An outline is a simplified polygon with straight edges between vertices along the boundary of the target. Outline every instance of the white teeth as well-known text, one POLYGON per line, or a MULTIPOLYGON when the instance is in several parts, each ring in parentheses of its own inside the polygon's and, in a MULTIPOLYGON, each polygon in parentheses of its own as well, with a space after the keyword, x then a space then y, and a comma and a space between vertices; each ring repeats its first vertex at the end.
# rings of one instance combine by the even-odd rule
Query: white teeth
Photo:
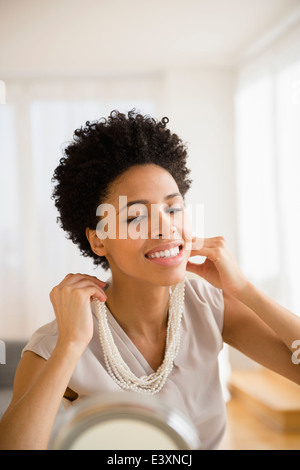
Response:
POLYGON ((149 257, 154 258, 165 258, 174 257, 178 255, 179 251, 179 246, 177 246, 173 248, 170 248, 170 250, 166 250, 153 253, 149 255, 149 257))

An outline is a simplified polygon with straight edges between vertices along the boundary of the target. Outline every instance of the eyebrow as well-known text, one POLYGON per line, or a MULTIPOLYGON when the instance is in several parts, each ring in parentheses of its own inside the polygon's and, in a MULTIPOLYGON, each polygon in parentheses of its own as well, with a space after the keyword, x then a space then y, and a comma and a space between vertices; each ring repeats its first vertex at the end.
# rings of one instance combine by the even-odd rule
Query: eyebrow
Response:
MULTIPOLYGON (((146 205, 150 203, 149 202, 148 200, 134 200, 136 201, 131 201, 126 204, 128 205, 123 206, 117 213, 117 215, 127 207, 129 207, 136 204, 142 204, 146 205)), ((164 201, 177 197, 181 197, 181 194, 177 192, 167 195, 164 199, 164 201)))

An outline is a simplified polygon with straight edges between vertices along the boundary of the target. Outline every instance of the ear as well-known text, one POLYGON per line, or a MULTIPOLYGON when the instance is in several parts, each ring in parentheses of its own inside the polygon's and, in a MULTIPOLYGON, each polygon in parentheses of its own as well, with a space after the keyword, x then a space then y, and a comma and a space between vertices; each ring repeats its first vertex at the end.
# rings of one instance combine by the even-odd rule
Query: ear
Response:
POLYGON ((97 231, 93 229, 91 229, 87 227, 86 230, 86 236, 90 244, 92 251, 99 256, 106 256, 107 252, 107 249, 105 245, 104 240, 100 239, 97 235, 97 231))

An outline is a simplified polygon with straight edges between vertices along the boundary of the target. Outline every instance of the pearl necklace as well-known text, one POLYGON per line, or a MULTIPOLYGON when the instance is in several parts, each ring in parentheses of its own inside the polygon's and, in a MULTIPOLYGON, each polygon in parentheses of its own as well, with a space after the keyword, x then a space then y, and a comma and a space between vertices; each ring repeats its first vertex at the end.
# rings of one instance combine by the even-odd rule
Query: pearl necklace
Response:
POLYGON ((174 361, 179 349, 180 341, 180 327, 184 304, 185 281, 176 285, 174 289, 170 288, 170 298, 165 353, 163 362, 157 371, 147 376, 138 377, 131 371, 129 367, 123 359, 117 347, 114 342, 107 320, 107 309, 104 302, 100 302, 97 298, 93 297, 96 307, 96 314, 99 324, 99 335, 104 355, 105 362, 108 373, 119 386, 125 390, 148 394, 154 394, 159 392, 164 385, 173 367, 174 361))

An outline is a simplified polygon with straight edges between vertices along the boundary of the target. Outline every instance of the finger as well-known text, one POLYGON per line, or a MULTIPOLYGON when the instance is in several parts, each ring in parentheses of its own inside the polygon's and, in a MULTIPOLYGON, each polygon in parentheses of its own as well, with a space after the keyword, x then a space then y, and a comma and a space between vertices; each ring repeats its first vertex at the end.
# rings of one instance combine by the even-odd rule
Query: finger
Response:
POLYGON ((225 242, 225 241, 224 237, 220 236, 212 237, 202 237, 194 236, 190 238, 189 239, 189 240, 196 241, 201 241, 208 245, 215 245, 220 243, 225 242))
POLYGON ((194 253, 196 254, 191 253, 191 257, 196 255, 205 257, 209 260, 215 263, 217 263, 222 260, 222 251, 217 247, 215 248, 203 248, 200 250, 196 250, 198 251, 194 253))
POLYGON ((63 285, 67 283, 69 285, 71 285, 83 279, 89 279, 93 281, 95 281, 102 287, 103 287, 107 284, 105 283, 107 282, 99 280, 96 276, 91 276, 87 274, 75 273, 77 274, 69 273, 63 280, 61 283, 61 285, 63 285))
POLYGON ((97 282, 103 287, 107 284, 106 281, 103 281, 99 279, 95 276, 88 276, 90 277, 96 281, 97 282))
POLYGON ((89 287, 85 287, 79 288, 84 290, 86 295, 89 296, 89 297, 91 301, 95 298, 99 300, 101 302, 105 302, 107 299, 107 297, 105 293, 100 288, 96 288, 93 286, 89 287))
POLYGON ((214 237, 206 238, 204 240, 204 246, 208 248, 223 247, 225 246, 225 241, 224 237, 220 236, 216 236, 218 237, 214 237))
POLYGON ((107 296, 103 290, 99 286, 94 279, 90 275, 90 280, 88 277, 84 277, 78 280, 78 278, 77 277, 77 281, 70 285, 70 284, 63 286, 62 285, 62 289, 68 289, 68 292, 78 290, 86 290, 87 294, 90 289, 93 289, 95 292, 95 294, 91 294, 91 296, 94 295, 102 301, 106 301, 107 297, 107 296))
POLYGON ((199 250, 201 250, 205 248, 212 248, 216 246, 218 237, 206 238, 197 237, 193 237, 189 242, 191 243, 191 248, 190 246, 191 251, 191 255, 197 255, 199 250))
POLYGON ((189 261, 188 261, 186 266, 186 270, 190 272, 192 272, 196 274, 201 275, 203 268, 203 264, 193 263, 189 261))
POLYGON ((97 288, 94 286, 86 286, 76 289, 76 290, 85 296, 90 299, 90 301, 94 300, 95 298, 99 300, 100 302, 104 302, 107 300, 107 296, 105 294, 101 289, 97 288))
POLYGON ((192 238, 186 241, 186 245, 185 248, 195 252, 195 251, 199 250, 203 247, 205 239, 198 237, 192 237, 192 238))
POLYGON ((192 245, 191 253, 190 256, 195 256, 197 255, 209 257, 211 259, 216 258, 217 251, 225 247, 225 242, 223 237, 212 237, 210 238, 196 238, 192 245))

